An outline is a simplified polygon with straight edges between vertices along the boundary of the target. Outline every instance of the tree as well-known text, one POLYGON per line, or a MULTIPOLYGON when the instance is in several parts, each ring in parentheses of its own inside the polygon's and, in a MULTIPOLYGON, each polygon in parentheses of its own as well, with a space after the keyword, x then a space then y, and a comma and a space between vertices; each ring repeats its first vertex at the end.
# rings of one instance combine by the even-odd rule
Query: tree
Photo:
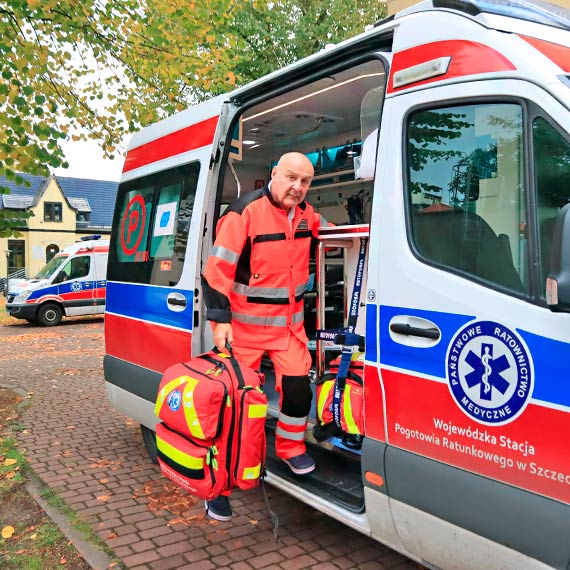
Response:
MULTIPOLYGON (((385 5, 375 0, 331 0, 326 3, 316 0, 202 0, 198 2, 175 0, 11 0, 0 4, 0 174, 19 183, 18 171, 46 176, 50 169, 67 165, 59 144, 66 137, 76 141, 92 138, 99 141, 106 156, 113 159, 117 145, 125 134, 207 97, 225 92, 318 50, 328 43, 339 41, 364 30, 364 26, 385 15, 385 5)), ((0 232, 11 232, 13 227, 4 211, 0 210, 0 232)), ((8 189, 0 187, 0 194, 8 189)))

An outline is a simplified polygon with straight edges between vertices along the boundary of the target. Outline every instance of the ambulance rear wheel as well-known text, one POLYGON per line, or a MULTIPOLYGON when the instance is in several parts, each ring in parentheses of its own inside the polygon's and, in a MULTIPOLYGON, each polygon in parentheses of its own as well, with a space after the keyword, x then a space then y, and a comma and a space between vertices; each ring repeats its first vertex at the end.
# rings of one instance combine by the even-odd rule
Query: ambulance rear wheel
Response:
POLYGON ((144 444, 150 459, 154 464, 158 464, 158 458, 156 440, 156 435, 154 431, 141 424, 141 431, 144 444))
POLYGON ((52 303, 48 303, 41 306, 37 314, 37 320, 40 325, 45 326, 53 326, 57 325, 61 322, 62 316, 62 312, 61 308, 57 305, 52 303))

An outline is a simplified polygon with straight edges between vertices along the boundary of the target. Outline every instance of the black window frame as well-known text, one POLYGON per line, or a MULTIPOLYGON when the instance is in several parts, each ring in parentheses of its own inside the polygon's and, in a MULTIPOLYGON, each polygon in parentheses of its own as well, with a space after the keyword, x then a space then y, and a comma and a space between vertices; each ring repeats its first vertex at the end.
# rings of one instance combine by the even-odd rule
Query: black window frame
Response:
POLYGON ((46 201, 44 204, 44 222, 54 222, 59 223, 63 222, 63 206, 62 202, 55 202, 49 201, 51 202, 46 201), (60 219, 56 219, 56 210, 58 206, 59 208, 60 219))

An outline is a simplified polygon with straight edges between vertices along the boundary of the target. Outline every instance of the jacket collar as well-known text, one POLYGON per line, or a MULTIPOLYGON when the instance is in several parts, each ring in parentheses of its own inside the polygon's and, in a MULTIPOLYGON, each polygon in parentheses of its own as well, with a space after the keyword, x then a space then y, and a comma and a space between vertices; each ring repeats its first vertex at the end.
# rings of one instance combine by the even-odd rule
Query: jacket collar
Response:
MULTIPOLYGON (((264 195, 268 198, 272 205, 276 207, 277 208, 282 209, 279 205, 274 199, 270 191, 269 186, 269 182, 263 189, 263 195, 264 195)), ((296 206, 299 207, 301 211, 305 210, 307 206, 305 199, 304 201, 303 201, 296 206)))

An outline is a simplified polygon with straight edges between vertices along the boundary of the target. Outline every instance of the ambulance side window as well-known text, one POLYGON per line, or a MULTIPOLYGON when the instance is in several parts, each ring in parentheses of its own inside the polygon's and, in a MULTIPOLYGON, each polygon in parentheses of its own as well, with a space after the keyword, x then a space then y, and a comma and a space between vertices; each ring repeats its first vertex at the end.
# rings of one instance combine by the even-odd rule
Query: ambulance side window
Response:
POLYGON ((86 255, 72 258, 67 263, 62 269, 62 275, 57 281, 65 281, 77 279, 88 276, 90 271, 90 266, 91 260, 90 256, 86 255))
POLYGON ((200 162, 194 162, 183 166, 130 181, 120 185, 116 202, 108 265, 108 280, 136 283, 145 283, 164 286, 173 286, 177 284, 181 275, 200 168, 200 162))
POLYGON ((406 126, 407 162, 407 193, 411 244, 417 255, 432 264, 494 286, 521 294, 528 293, 527 215, 525 204, 523 146, 523 114, 521 105, 510 103, 482 103, 417 111, 409 115, 406 126))
POLYGON ((559 210, 570 201, 570 145, 556 129, 542 117, 536 117, 532 123, 535 181, 537 196, 537 209, 541 275, 540 284, 542 297, 545 297, 546 281, 550 266, 550 256, 552 251, 554 226, 559 210))

